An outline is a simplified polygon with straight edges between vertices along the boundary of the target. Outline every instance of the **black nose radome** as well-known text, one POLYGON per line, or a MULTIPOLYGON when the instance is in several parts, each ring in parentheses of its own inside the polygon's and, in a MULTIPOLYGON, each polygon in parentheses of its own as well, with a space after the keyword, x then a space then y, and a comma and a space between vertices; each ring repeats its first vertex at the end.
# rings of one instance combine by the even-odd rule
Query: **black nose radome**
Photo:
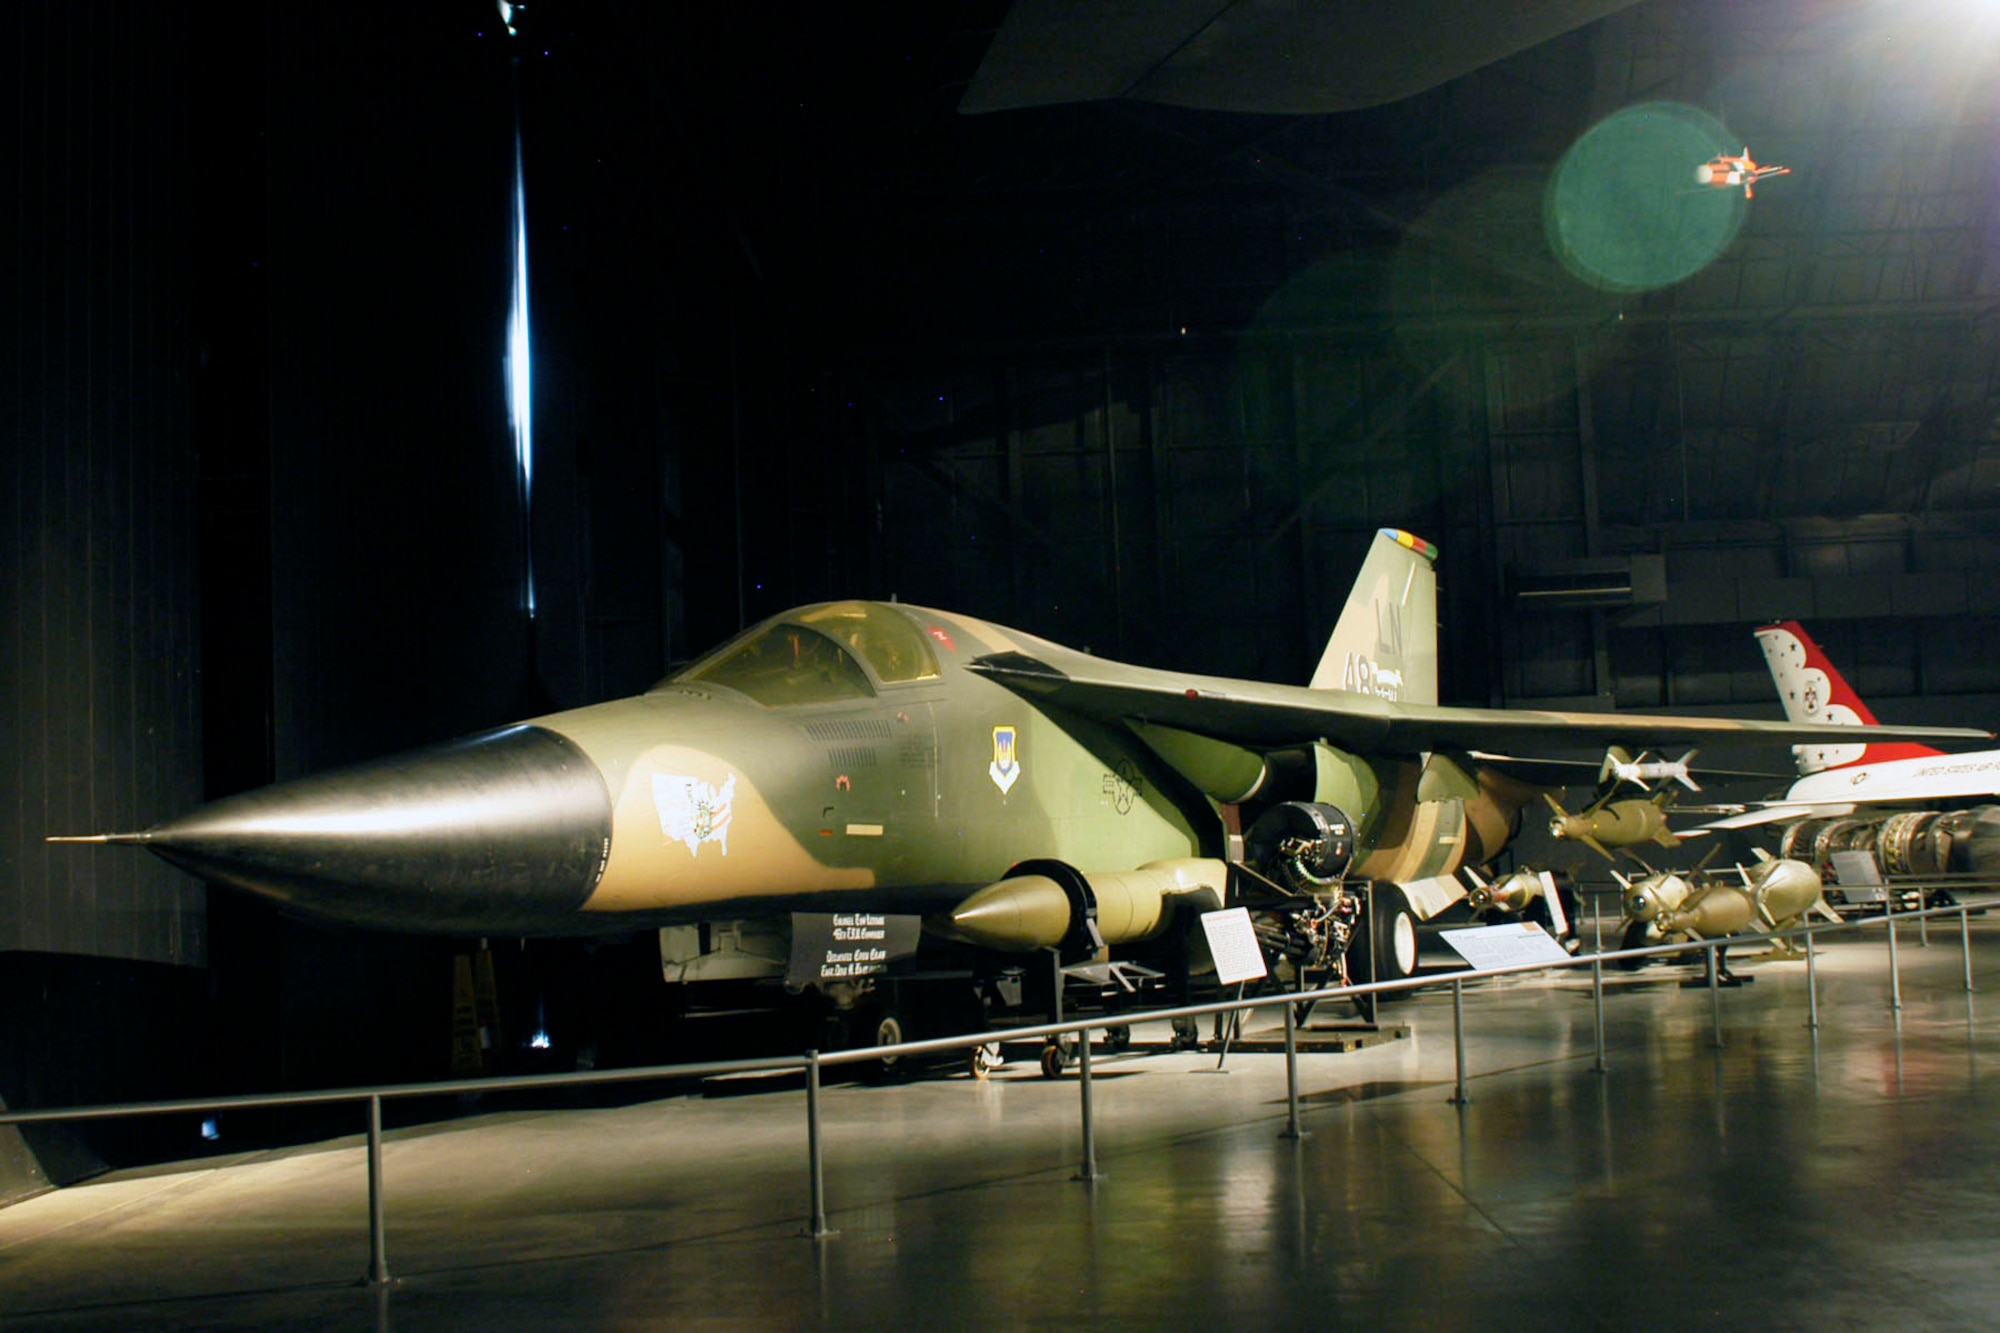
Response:
POLYGON ((313 918, 427 932, 474 934, 534 933, 569 921, 595 887, 609 852, 612 812, 604 777, 573 741, 536 726, 514 726, 438 746, 228 797, 130 838, 199 877, 248 889, 313 918))

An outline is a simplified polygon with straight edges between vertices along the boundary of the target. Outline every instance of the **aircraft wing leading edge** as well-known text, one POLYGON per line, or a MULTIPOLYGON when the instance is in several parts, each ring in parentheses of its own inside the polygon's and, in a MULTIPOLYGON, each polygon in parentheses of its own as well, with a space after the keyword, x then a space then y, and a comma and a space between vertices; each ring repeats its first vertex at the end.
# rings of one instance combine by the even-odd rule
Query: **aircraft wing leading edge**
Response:
MULTIPOLYGON (((1622 713, 1576 713, 1521 709, 1491 709, 1402 704, 1358 693, 1181 674, 1111 662, 1079 653, 1031 655, 1015 652, 982 656, 967 667, 1033 701, 1099 720, 1141 719, 1254 749, 1324 741, 1346 750, 1394 753, 1511 749, 1535 746, 1600 746, 1614 743, 1728 745, 1792 745, 1857 738, 1854 726, 1622 713)), ((1990 740, 1993 734, 1975 729, 1883 726, 1864 730, 1871 741, 1973 742, 1990 740)))

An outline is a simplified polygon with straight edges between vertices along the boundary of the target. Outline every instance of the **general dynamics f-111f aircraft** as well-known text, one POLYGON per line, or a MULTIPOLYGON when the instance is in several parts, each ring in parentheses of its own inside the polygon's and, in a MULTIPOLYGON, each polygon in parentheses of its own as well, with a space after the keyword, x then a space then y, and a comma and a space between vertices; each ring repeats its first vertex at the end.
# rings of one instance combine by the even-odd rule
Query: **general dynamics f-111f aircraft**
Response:
MULTIPOLYGON (((1115 663, 970 617, 894 603, 842 602, 798 608, 755 626, 642 695, 537 718, 439 747, 228 797, 147 830, 90 839, 141 845, 200 877, 260 893, 299 915, 378 928, 489 937, 578 935, 658 927, 669 981, 778 975, 866 1015, 886 964, 917 946, 954 960, 984 1005, 952 1019, 973 1024, 1018 998, 1025 953, 1056 949, 1065 963, 1148 961, 1183 982, 1201 963, 1199 911, 1246 904, 1268 949, 1299 972, 1341 973, 1351 940, 1368 937, 1376 974, 1404 976, 1416 962, 1411 883, 1430 916, 1442 877, 1490 862, 1540 788, 1468 753, 1476 749, 1814 743, 1853 737, 1846 726, 1437 706, 1434 547, 1402 531, 1379 532, 1309 686, 1273 685, 1115 663)), ((1883 727, 1882 740, 1967 740, 1985 732, 1883 727)))

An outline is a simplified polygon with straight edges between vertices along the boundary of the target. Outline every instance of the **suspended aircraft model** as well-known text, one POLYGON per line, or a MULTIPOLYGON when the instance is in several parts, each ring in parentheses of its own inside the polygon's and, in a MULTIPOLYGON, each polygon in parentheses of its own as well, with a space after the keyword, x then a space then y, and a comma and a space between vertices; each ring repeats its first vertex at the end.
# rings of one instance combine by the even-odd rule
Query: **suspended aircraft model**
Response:
POLYGON ((1743 188, 1745 199, 1754 198, 1754 185, 1760 180, 1790 173, 1791 168, 1782 166, 1760 166, 1752 160, 1746 145, 1739 155, 1719 154, 1694 169, 1696 184, 1717 189, 1743 188))
MULTIPOLYGON (((972 1030, 1013 1013, 1055 960, 1115 981, 1121 964, 1148 968, 1182 989, 1204 973, 1199 913, 1247 905, 1283 975, 1406 975, 1415 965, 1417 911, 1400 885, 1488 864, 1539 787, 1469 753, 1476 748, 1819 744, 1855 734, 1837 725, 1438 706, 1433 546, 1402 531, 1378 533, 1309 686, 1274 685, 1116 663, 970 617, 901 604, 849 601, 805 607, 765 620, 642 695, 528 720, 442 746, 228 797, 146 830, 83 839, 141 846, 198 876, 259 894, 302 916, 392 930, 486 937, 571 936, 659 929, 664 973, 677 984, 724 978, 817 993, 855 1041, 892 1040, 915 1028, 972 1030)), ((1882 740, 1969 740, 1988 734, 1957 729, 1877 728, 1882 740)))

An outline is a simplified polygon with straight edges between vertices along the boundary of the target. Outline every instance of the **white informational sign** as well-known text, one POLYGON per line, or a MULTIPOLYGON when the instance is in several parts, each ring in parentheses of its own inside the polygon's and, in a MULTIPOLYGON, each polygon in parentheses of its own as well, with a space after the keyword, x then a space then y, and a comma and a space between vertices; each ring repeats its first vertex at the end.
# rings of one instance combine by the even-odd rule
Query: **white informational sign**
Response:
POLYGON ((1831 860, 1836 882, 1843 887, 1858 886, 1880 886, 1883 881, 1874 853, 1864 850, 1850 850, 1831 853, 1831 860))
POLYGON ((1442 931, 1440 936, 1476 970, 1530 964, 1568 961, 1570 956, 1556 940, 1549 936, 1538 922, 1515 922, 1494 926, 1442 931))
POLYGON ((1203 913, 1201 921, 1220 984, 1231 985, 1267 976, 1267 967, 1246 907, 1203 913))
POLYGON ((1413 910, 1420 920, 1429 921, 1467 896, 1467 889, 1454 874, 1403 882, 1401 886, 1413 910))

